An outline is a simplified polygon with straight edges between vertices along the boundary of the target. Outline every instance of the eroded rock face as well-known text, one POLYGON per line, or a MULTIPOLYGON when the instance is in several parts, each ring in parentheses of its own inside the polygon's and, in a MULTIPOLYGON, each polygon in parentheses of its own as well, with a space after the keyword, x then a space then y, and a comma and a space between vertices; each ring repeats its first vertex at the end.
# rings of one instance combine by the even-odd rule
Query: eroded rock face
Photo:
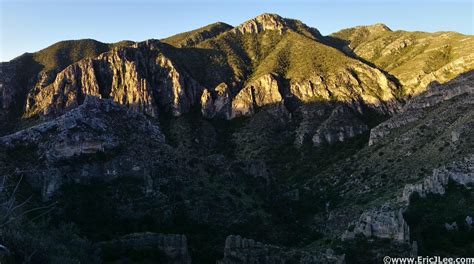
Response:
POLYGON ((287 31, 297 32, 306 36, 313 39, 320 39, 318 40, 324 39, 317 29, 309 27, 300 21, 298 20, 284 18, 276 14, 264 13, 241 24, 233 29, 231 32, 238 34, 257 34, 266 31, 274 31, 279 33, 280 35, 287 31))
POLYGON ((300 147, 306 142, 311 142, 315 146, 319 146, 323 144, 332 144, 337 142, 341 142, 361 134, 368 130, 368 126, 360 119, 361 115, 352 108, 344 104, 332 103, 314 103, 312 104, 303 105, 299 108, 298 113, 302 118, 296 130, 295 145, 296 147, 300 147))
MULTIPOLYGON (((433 174, 422 181, 424 182, 413 184, 406 184, 398 200, 384 204, 379 207, 373 208, 362 213, 359 219, 350 224, 348 228, 342 236, 342 240, 350 240, 355 238, 359 234, 369 238, 382 238, 406 244, 410 244, 410 232, 409 227, 403 217, 403 213, 409 205, 411 196, 416 193, 425 198, 427 194, 437 194, 444 195, 446 187, 450 181, 467 186, 474 183, 474 155, 470 155, 460 161, 454 162, 448 166, 433 170, 433 174)), ((411 246, 414 253, 417 248, 416 241, 415 240, 411 246)))
POLYGON ((388 239, 400 242, 409 242, 410 236, 409 226, 405 221, 403 217, 403 209, 398 209, 389 204, 385 204, 378 208, 364 212, 357 221, 350 226, 349 230, 344 233, 342 237, 343 240, 351 239, 355 238, 355 235, 360 234, 368 238, 372 237, 377 238, 388 239))
POLYGON ((402 106, 395 95, 397 88, 380 70, 373 70, 365 65, 360 64, 325 77, 315 74, 304 80, 289 80, 289 96, 302 103, 297 111, 302 118, 296 132, 295 145, 300 146, 307 141, 312 141, 315 146, 325 143, 339 142, 363 133, 368 130, 368 125, 361 121, 360 117, 367 113, 368 109, 382 115, 392 115, 398 112, 402 106))
POLYGON ((164 145, 164 137, 159 128, 140 114, 114 103, 110 100, 101 100, 92 96, 87 96, 82 105, 55 119, 0 138, 0 144, 11 150, 24 148, 29 149, 38 157, 39 168, 29 171, 26 176, 31 185, 39 189, 43 189, 43 197, 50 197, 62 184, 64 180, 72 177, 75 182, 86 182, 93 177, 115 178, 114 167, 118 164, 103 162, 96 164, 88 164, 81 167, 79 171, 73 173, 64 168, 68 163, 80 160, 96 160, 101 154, 113 157, 116 151, 124 145, 129 136, 127 131, 132 129, 137 133, 144 133, 154 142, 164 145))
POLYGON ((274 14, 265 13, 247 21, 244 23, 233 29, 233 32, 245 34, 246 33, 250 33, 254 34, 259 33, 266 30, 274 30, 280 32, 280 34, 284 32, 288 29, 288 24, 283 18, 278 15, 274 14))
MULTIPOLYGON (((372 145, 381 140, 391 133, 391 130, 401 127, 407 124, 415 122, 424 116, 429 113, 429 108, 458 96, 462 96, 464 94, 474 94, 474 71, 470 71, 444 84, 434 83, 429 87, 427 91, 408 101, 399 114, 373 128, 370 133, 369 145, 372 145)), ((465 104, 471 104, 474 102, 467 100, 465 104)), ((453 136, 456 140, 456 135, 453 136)))
POLYGON ((216 87, 213 92, 206 89, 203 92, 201 98, 201 111, 204 117, 209 118, 214 118, 214 117, 226 119, 231 119, 232 115, 232 96, 229 90, 229 87, 224 83, 222 83, 216 87))
POLYGON ((268 74, 263 76, 252 82, 245 87, 237 94, 232 102, 232 117, 247 116, 253 115, 257 107, 261 107, 265 105, 274 104, 280 103, 283 98, 279 90, 279 83, 273 74, 268 74))
POLYGON ((234 29, 235 32, 239 32, 244 34, 247 33, 259 33, 266 30, 275 30, 281 33, 287 30, 287 26, 284 20, 280 16, 273 14, 263 14, 250 20, 240 25, 234 29))
POLYGON ((53 83, 32 97, 35 104, 30 103, 27 112, 34 112, 43 111, 47 115, 53 114, 58 115, 81 104, 86 95, 93 95, 102 98, 109 98, 134 110, 156 117, 160 108, 176 116, 188 112, 190 108, 202 91, 201 86, 188 74, 177 66, 159 50, 159 41, 149 40, 130 47, 124 47, 105 53, 93 59, 85 59, 69 66, 59 73, 53 83))
POLYGON ((127 254, 132 251, 139 252, 146 252, 155 251, 156 254, 160 253, 163 255, 161 260, 168 264, 191 264, 191 259, 188 247, 186 235, 176 234, 167 234, 145 233, 134 233, 109 241, 100 242, 96 244, 101 250, 103 255, 107 257, 113 256, 115 257, 122 256, 127 257, 127 254))
POLYGON ((313 253, 300 250, 294 250, 266 244, 249 239, 243 238, 240 236, 231 235, 226 238, 224 252, 224 258, 216 262, 219 264, 232 264, 243 263, 266 264, 303 263, 307 264, 312 263, 345 263, 344 255, 340 256, 335 254, 330 250, 322 254, 313 253))
POLYGON ((420 183, 405 185, 402 196, 400 197, 400 201, 409 205, 410 198, 414 193, 418 193, 422 197, 426 197, 427 194, 438 194, 442 195, 445 193, 445 189, 449 181, 452 181, 459 184, 467 186, 469 184, 474 183, 474 154, 462 160, 454 163, 448 166, 433 170, 432 175, 424 179, 424 181, 420 183))
POLYGON ((367 125, 360 120, 348 107, 342 106, 337 106, 332 112, 330 116, 321 124, 312 138, 313 145, 318 146, 324 143, 331 144, 337 142, 342 142, 347 139, 363 133, 368 130, 367 125))
POLYGON ((335 73, 324 77, 316 74, 307 77, 303 80, 290 80, 290 93, 304 103, 309 103, 317 101, 336 101, 349 105, 357 111, 361 111, 361 103, 381 113, 392 114, 397 112, 400 108, 400 104, 394 93, 398 89, 380 70, 372 68, 362 63, 357 63, 346 69, 342 69, 335 73))

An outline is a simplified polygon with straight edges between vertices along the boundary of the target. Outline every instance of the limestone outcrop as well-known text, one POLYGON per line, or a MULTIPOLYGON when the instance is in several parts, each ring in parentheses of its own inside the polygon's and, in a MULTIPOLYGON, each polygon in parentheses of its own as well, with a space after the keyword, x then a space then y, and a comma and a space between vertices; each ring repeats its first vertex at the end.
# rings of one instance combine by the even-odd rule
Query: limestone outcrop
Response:
POLYGON ((447 166, 433 170, 432 175, 425 178, 423 182, 405 185, 402 196, 400 197, 400 201, 409 205, 410 197, 415 193, 419 194, 420 197, 426 197, 427 194, 437 194, 444 195, 446 187, 450 181, 466 186, 474 183, 474 155, 471 155, 463 160, 455 162, 447 166))
POLYGON ((418 193, 423 199, 428 194, 444 194, 449 181, 467 186, 474 183, 474 155, 470 155, 460 161, 453 162, 452 164, 433 170, 432 175, 425 178, 421 183, 409 184, 406 185, 397 201, 388 202, 379 207, 370 209, 361 214, 360 218, 349 225, 348 229, 344 233, 341 238, 343 240, 350 240, 355 238, 359 234, 369 238, 377 238, 388 239, 402 243, 410 243, 410 232, 409 227, 403 217, 403 213, 410 204, 410 198, 414 193, 418 193))
POLYGON ((232 117, 249 116, 253 114, 258 107, 262 107, 266 105, 275 104, 279 103, 284 99, 280 93, 279 89, 280 85, 275 77, 271 73, 266 75, 262 76, 249 84, 241 90, 239 92, 235 97, 232 102, 232 117))
POLYGON ((330 116, 321 124, 312 138, 313 145, 318 146, 324 143, 331 144, 337 142, 342 142, 347 139, 363 133, 368 130, 367 125, 360 120, 353 112, 352 110, 347 107, 343 106, 337 106, 332 112, 330 116))
POLYGON ((207 89, 204 90, 201 96, 201 111, 203 116, 207 118, 214 118, 214 117, 226 119, 231 119, 232 115, 232 96, 229 90, 229 88, 225 83, 221 83, 213 90, 215 91, 210 91, 207 89))
POLYGON ((251 34, 257 34, 268 30, 277 31, 280 35, 289 30, 301 33, 309 37, 318 39, 323 37, 317 29, 308 27, 308 26, 297 20, 287 19, 280 16, 276 14, 264 13, 241 24, 233 29, 232 30, 233 33, 244 34, 248 33, 251 34))
POLYGON ((301 106, 297 113, 303 117, 296 131, 295 146, 300 147, 306 142, 311 142, 315 146, 319 146, 323 144, 332 144, 338 142, 342 142, 348 139, 356 136, 368 131, 368 126, 361 119, 361 114, 348 106, 344 104, 336 103, 315 103, 301 106))
POLYGON ((190 108, 197 100, 202 91, 202 87, 188 74, 160 51, 160 43, 156 40, 151 40, 144 42, 138 43, 130 47, 123 47, 104 53, 93 59, 85 59, 69 66, 62 71, 58 73, 53 83, 30 97, 28 113, 32 114, 43 111, 44 115, 58 115, 81 104, 86 94, 104 98, 110 98, 117 102, 137 111, 153 116, 157 116, 160 109, 170 113, 175 116, 188 112, 190 108))
POLYGON ((248 33, 259 33, 266 30, 275 30, 281 33, 287 30, 288 28, 283 18, 277 15, 271 14, 263 14, 252 19, 245 22, 234 29, 235 32, 239 32, 243 34, 248 33))
POLYGON ((343 234, 342 238, 343 240, 354 239, 356 234, 360 234, 366 237, 370 237, 394 240, 394 241, 408 243, 410 238, 410 233, 409 228, 403 217, 403 209, 398 209, 390 204, 385 204, 380 207, 365 212, 360 216, 359 220, 349 226, 348 230, 343 234))
POLYGON ((384 75, 380 70, 372 68, 367 65, 360 63, 356 63, 347 68, 326 76, 314 74, 302 80, 290 80, 290 93, 304 103, 308 103, 322 101, 336 101, 349 105, 356 111, 362 111, 363 105, 385 114, 393 114, 397 112, 401 106, 395 94, 399 88, 384 75))
POLYGON ((332 250, 322 253, 308 252, 306 251, 289 249, 272 245, 265 244, 249 239, 243 238, 237 235, 231 235, 226 238, 224 252, 224 258, 216 262, 219 264, 235 264, 239 263, 272 264, 299 263, 303 264, 316 263, 345 263, 344 255, 335 255, 332 250))

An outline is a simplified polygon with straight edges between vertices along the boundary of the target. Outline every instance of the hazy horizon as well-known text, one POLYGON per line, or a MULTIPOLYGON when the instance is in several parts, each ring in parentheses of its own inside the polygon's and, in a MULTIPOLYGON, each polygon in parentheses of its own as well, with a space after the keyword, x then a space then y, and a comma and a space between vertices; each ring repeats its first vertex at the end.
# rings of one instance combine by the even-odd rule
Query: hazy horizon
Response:
POLYGON ((250 0, 238 1, 182 1, 144 0, 135 2, 122 0, 117 1, 107 0, 94 1, 56 0, 41 1, 23 0, 18 1, 0 0, 1 9, 0 32, 1 36, 0 49, 0 61, 8 61, 26 52, 35 52, 59 41, 65 40, 89 38, 108 43, 124 40, 140 41, 152 38, 158 39, 198 28, 219 21, 235 26, 262 13, 276 13, 284 17, 297 19, 312 27, 317 28, 324 36, 342 29, 360 25, 383 23, 393 30, 424 31, 428 32, 451 31, 472 35, 474 31, 473 12, 473 3, 469 1, 377 1, 370 0, 334 1, 254 1, 250 0))

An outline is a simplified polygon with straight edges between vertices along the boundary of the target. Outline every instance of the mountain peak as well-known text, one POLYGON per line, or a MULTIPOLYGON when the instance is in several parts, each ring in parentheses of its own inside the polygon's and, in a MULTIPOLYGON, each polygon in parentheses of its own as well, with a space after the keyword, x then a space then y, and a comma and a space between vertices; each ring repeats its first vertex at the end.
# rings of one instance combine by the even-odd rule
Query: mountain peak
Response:
POLYGON ((272 21, 277 20, 284 21, 284 18, 277 14, 273 13, 263 13, 253 18, 260 21, 272 21))
POLYGON ((264 13, 245 22, 234 28, 234 32, 247 33, 259 33, 267 30, 271 30, 278 31, 280 34, 288 30, 294 31, 313 39, 321 39, 322 37, 320 33, 317 29, 310 27, 298 20, 292 19, 284 18, 277 14, 269 13, 264 13))
POLYGON ((259 33, 266 30, 276 30, 282 32, 289 28, 287 20, 276 14, 264 13, 243 23, 236 27, 235 30, 244 33, 259 33))
POLYGON ((388 31, 392 31, 389 27, 382 23, 374 23, 376 24, 361 26, 355 28, 362 28, 369 31, 371 33, 381 32, 388 31))

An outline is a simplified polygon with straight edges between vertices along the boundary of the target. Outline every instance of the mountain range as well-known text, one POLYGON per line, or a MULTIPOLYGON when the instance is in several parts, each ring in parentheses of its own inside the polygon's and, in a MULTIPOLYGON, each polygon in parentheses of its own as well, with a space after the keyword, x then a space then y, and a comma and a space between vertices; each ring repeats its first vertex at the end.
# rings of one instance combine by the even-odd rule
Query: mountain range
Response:
POLYGON ((298 20, 283 18, 275 14, 262 14, 235 27, 221 22, 159 40, 152 39, 141 42, 125 41, 109 44, 90 39, 63 41, 34 53, 26 53, 0 66, 0 174, 3 180, 0 190, 0 244, 4 249, 0 256, 6 263, 220 263, 378 263, 385 257, 427 255, 468 256, 473 253, 474 181, 474 36, 450 32, 422 32, 394 31, 383 24, 347 28, 327 36, 298 20))

